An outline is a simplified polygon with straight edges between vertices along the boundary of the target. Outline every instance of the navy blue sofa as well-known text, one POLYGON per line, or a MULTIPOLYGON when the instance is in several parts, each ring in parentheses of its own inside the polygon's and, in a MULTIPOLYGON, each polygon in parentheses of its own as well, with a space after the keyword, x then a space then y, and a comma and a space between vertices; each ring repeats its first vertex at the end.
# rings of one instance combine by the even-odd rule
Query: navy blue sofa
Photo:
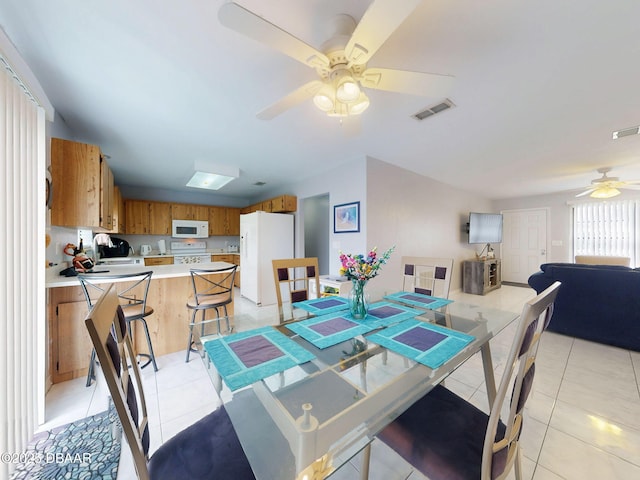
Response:
POLYGON ((541 271, 533 274, 528 280, 529 285, 539 293, 556 281, 562 282, 555 304, 554 311, 548 330, 567 335, 640 352, 640 270, 619 266, 595 265, 585 265, 565 263, 549 263, 541 265, 541 271))

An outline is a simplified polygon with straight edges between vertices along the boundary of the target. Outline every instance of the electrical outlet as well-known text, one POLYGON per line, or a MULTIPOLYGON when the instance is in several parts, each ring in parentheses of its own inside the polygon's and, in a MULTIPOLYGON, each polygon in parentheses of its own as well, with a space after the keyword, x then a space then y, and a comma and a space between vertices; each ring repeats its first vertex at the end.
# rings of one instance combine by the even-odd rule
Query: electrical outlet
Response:
POLYGON ((79 248, 82 239, 83 247, 85 249, 92 247, 93 237, 92 230, 82 229, 78 229, 77 234, 77 242, 76 246, 79 248))

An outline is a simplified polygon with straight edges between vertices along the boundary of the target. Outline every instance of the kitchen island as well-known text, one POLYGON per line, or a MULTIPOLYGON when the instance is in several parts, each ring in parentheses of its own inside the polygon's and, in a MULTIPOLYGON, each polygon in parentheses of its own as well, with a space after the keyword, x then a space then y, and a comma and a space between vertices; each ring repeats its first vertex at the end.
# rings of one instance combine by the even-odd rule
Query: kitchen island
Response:
MULTIPOLYGON (((84 319, 88 310, 86 301, 77 277, 67 277, 59 275, 60 268, 49 268, 46 273, 48 338, 49 356, 49 373, 53 384, 79 377, 86 376, 92 348, 91 342, 84 323, 84 319)), ((151 266, 137 265, 97 266, 93 269, 95 273, 102 272, 106 274, 125 274, 153 271, 148 295, 147 304, 154 309, 154 313, 146 318, 156 358, 165 354, 186 350, 190 314, 186 306, 187 299, 193 295, 189 269, 194 267, 216 269, 233 267, 229 262, 212 262, 210 263, 151 266)), ((147 349, 145 336, 138 322, 133 322, 134 330, 135 348, 144 353, 147 349)), ((227 307, 230 315, 233 315, 233 302, 227 307)), ((215 311, 211 310, 208 316, 215 317, 215 311)))

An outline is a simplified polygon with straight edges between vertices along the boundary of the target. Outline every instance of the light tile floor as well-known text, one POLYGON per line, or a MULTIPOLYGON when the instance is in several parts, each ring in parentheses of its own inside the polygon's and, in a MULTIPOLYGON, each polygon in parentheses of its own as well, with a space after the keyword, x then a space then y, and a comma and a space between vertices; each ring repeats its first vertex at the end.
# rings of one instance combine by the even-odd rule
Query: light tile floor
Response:
MULTIPOLYGON (((546 332, 543 336, 538 353, 536 379, 533 392, 526 407, 522 439, 524 476, 526 480, 551 480, 564 479, 591 480, 640 478, 640 352, 633 352, 546 332)), ((158 357, 159 372, 154 373, 149 367, 143 370, 151 433, 151 452, 173 435, 217 407, 219 402, 202 364, 195 355, 189 363, 184 362, 185 351, 158 357)), ((107 390, 101 378, 87 389, 84 378, 53 385, 46 398, 46 423, 40 429, 46 429, 107 409, 107 390)), ((486 411, 488 407, 484 385, 481 359, 476 354, 445 381, 448 387, 486 411)), ((371 480, 416 479, 425 478, 381 442, 373 442, 370 476, 371 480)), ((524 287, 504 286, 483 297, 453 291, 451 299, 520 312, 524 302, 534 296, 533 290, 524 287)), ((258 307, 236 295, 236 313, 249 313, 236 328, 242 330, 265 325, 272 319, 275 307, 258 307), (253 316, 255 323, 248 321, 253 316)), ((499 380, 514 330, 512 326, 491 341, 496 379, 499 380)), ((136 479, 127 445, 123 443, 123 451, 118 480, 136 479)), ((331 477, 340 480, 359 479, 360 459, 356 458, 331 477)))

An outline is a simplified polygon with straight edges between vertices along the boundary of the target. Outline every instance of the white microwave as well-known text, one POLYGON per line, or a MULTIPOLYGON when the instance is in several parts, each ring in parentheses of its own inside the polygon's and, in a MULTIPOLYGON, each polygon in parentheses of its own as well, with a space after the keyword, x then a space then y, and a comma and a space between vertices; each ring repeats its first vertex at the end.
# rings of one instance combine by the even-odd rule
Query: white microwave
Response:
POLYGON ((208 238, 209 234, 209 228, 208 221, 192 220, 174 220, 172 222, 172 238, 208 238))

